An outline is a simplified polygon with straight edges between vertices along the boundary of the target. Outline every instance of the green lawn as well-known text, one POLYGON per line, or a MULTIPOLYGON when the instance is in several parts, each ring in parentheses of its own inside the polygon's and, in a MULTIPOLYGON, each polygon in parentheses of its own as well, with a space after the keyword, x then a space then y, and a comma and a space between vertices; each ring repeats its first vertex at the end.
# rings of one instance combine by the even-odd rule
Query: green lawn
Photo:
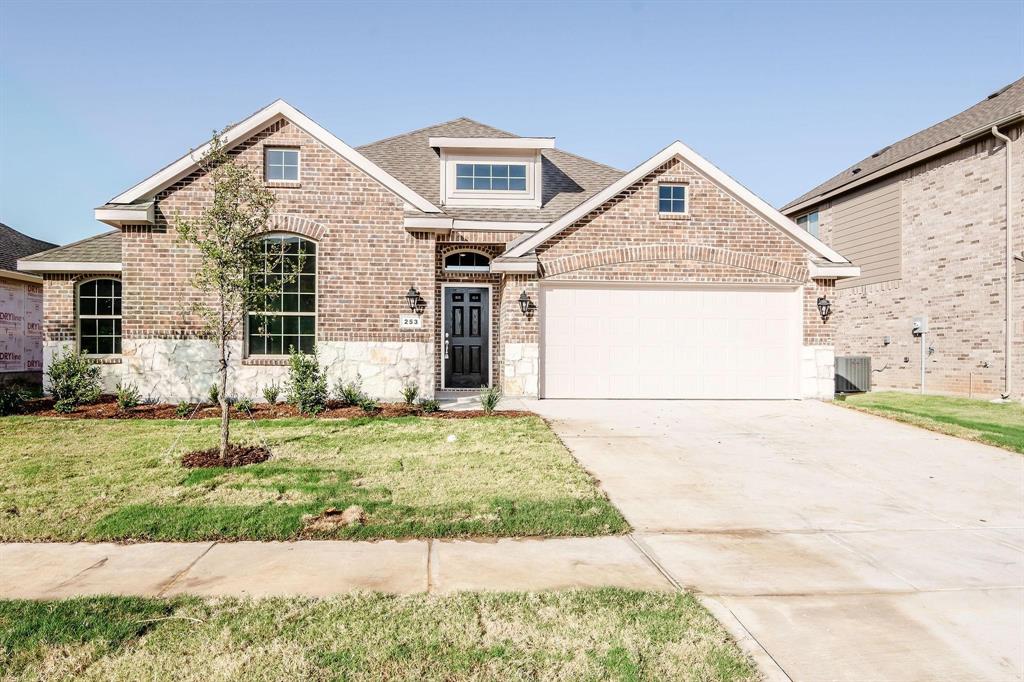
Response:
POLYGON ((267 442, 275 455, 270 461, 241 468, 185 470, 178 463, 183 452, 215 446, 217 421, 77 420, 31 417, 0 418, 0 540, 116 540, 293 539, 301 537, 361 539, 464 536, 591 535, 625 532, 628 525, 544 422, 536 417, 451 420, 412 417, 341 420, 287 419, 236 423, 233 437, 240 442, 267 442), (343 509, 359 504, 367 512, 364 525, 310 525, 311 518, 329 508, 343 509))
POLYGON ((102 597, 51 602, 19 601, 0 602, 0 673, 5 679, 90 680, 535 680, 756 680, 757 672, 716 621, 689 595, 603 590, 540 593, 391 596, 364 594, 325 599, 205 600, 186 598, 172 600, 102 597))
POLYGON ((1024 407, 1019 403, 998 404, 980 400, 893 392, 871 392, 851 395, 836 404, 891 418, 933 430, 964 438, 985 442, 1002 448, 1024 454, 1024 407))

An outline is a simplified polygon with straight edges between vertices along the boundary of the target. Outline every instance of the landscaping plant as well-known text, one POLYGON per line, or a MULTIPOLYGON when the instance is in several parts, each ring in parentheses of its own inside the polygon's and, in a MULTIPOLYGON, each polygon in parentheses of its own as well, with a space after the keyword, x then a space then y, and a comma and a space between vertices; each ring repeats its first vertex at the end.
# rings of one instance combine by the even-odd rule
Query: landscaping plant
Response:
POLYGON ((175 413, 178 418, 183 418, 189 415, 191 408, 191 404, 187 401, 180 401, 175 408, 175 413))
POLYGON ((267 403, 273 406, 277 404, 280 393, 280 387, 276 382, 272 382, 262 388, 262 394, 267 403))
POLYGON ((141 401, 141 396, 137 387, 134 383, 125 383, 119 382, 116 387, 115 392, 118 409, 122 412, 126 412, 139 405, 141 401))
POLYGON ((229 154, 221 134, 215 132, 207 149, 198 160, 200 170, 212 191, 211 201, 199 214, 189 216, 175 215, 173 225, 180 243, 197 253, 198 261, 192 284, 199 294, 188 308, 202 320, 204 335, 217 345, 219 366, 218 402, 221 409, 219 448, 221 459, 227 460, 230 432, 228 372, 231 340, 237 338, 248 310, 266 308, 262 304, 279 286, 278 281, 271 287, 263 275, 268 259, 275 256, 265 253, 263 241, 275 201, 274 194, 266 187, 261 173, 254 167, 237 161, 229 154))
POLYGON ((481 406, 484 412, 489 415, 493 413, 502 398, 502 393, 499 387, 493 387, 489 388, 483 388, 480 395, 481 406))
POLYGON ((375 399, 368 396, 364 395, 358 404, 364 413, 369 414, 373 414, 380 410, 379 402, 375 399))
POLYGON ((402 387, 401 393, 406 404, 410 405, 414 405, 419 394, 419 386, 415 383, 409 383, 402 387))
POLYGON ((328 397, 327 380, 320 367, 316 353, 312 355, 306 355, 291 347, 289 362, 289 375, 286 400, 304 415, 315 415, 325 410, 328 397))
POLYGON ((0 416, 15 414, 21 411, 28 396, 27 392, 23 387, 16 385, 7 385, 5 386, 0 386, 0 416))
POLYGON ((54 410, 64 413, 72 412, 76 406, 96 401, 101 394, 101 387, 99 378, 100 368, 88 360, 86 354, 68 347, 64 353, 53 358, 46 373, 50 381, 50 391, 54 399, 54 410))
POLYGON ((219 403, 220 389, 218 384, 214 383, 210 387, 208 391, 208 400, 211 404, 215 405, 219 403))
POLYGON ((243 397, 236 400, 234 404, 235 407, 238 411, 249 414, 253 411, 254 403, 252 399, 248 397, 243 397))
POLYGON ((418 405, 419 409, 424 413, 434 413, 440 411, 440 406, 437 400, 424 398, 419 400, 418 405))
POLYGON ((350 382, 346 382, 343 380, 337 380, 335 387, 335 393, 336 399, 348 406, 358 406, 366 397, 361 388, 361 378, 358 374, 356 379, 350 382))

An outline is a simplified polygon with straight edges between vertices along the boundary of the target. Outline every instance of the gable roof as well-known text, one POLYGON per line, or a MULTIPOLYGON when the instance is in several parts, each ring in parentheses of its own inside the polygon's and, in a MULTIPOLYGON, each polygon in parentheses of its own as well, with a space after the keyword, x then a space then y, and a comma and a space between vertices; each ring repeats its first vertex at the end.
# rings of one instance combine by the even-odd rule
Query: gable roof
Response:
POLYGON ((604 204, 629 187, 672 159, 677 157, 710 179, 719 187, 756 214, 788 235, 811 252, 829 262, 845 264, 849 261, 798 226, 792 221, 680 141, 671 144, 617 180, 541 230, 513 243, 501 256, 508 258, 520 257, 532 251, 542 244, 604 204))
POLYGON ((0 222, 0 270, 16 271, 17 260, 55 247, 55 244, 30 237, 0 222))
MULTIPOLYGON (((247 139, 280 118, 285 118, 352 163, 416 209, 428 213, 439 213, 440 209, 315 122, 283 100, 279 99, 239 123, 232 125, 222 135, 229 148, 247 139)), ((198 167, 197 160, 208 150, 210 143, 208 142, 178 159, 151 176, 110 200, 109 204, 131 204, 151 198, 158 192, 191 173, 198 167)))
MULTIPOLYGON (((469 208, 445 206, 444 213, 454 218, 468 220, 522 222, 548 222, 565 213, 623 175, 622 171, 559 149, 542 149, 543 194, 540 209, 469 208)), ((430 137, 470 138, 519 138, 514 134, 464 117, 394 136, 359 147, 359 151, 431 202, 440 205, 439 153, 428 144, 430 137)))
POLYGON ((113 230, 19 259, 18 270, 41 272, 67 270, 90 271, 115 271, 121 269, 121 230, 113 230))
POLYGON ((963 137, 1024 112, 1024 77, 990 95, 985 99, 960 113, 890 145, 859 161, 833 177, 785 205, 781 210, 786 211, 836 190, 870 176, 880 177, 885 170, 914 156, 934 148, 938 154, 946 149, 935 149, 946 143, 959 143, 963 137))

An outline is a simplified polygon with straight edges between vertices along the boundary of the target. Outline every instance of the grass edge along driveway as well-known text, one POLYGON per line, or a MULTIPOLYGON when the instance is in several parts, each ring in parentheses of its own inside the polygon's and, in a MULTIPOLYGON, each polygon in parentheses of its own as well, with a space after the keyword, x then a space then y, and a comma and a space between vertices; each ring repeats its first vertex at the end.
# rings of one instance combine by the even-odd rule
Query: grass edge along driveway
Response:
POLYGON ((949 435, 985 443, 1024 455, 1024 406, 1019 403, 994 403, 976 399, 886 391, 847 395, 845 400, 834 401, 838 405, 895 420, 949 435))
POLYGON ((757 670, 711 615, 689 594, 599 589, 540 593, 462 593, 450 596, 357 594, 317 600, 297 598, 203 600, 195 598, 158 599, 98 597, 49 602, 0 600, 0 667, 13 679, 161 680, 165 679, 450 680, 456 679, 545 680, 689 680, 733 682, 758 680, 757 670))
POLYGON ((627 532, 628 524, 542 419, 535 417, 446 420, 411 417, 338 420, 288 419, 236 423, 233 436, 240 442, 267 441, 275 456, 267 462, 234 469, 184 469, 178 464, 182 453, 215 445, 217 420, 74 420, 34 417, 7 417, 0 421, 0 541, 142 540, 153 541, 344 539, 360 540, 438 537, 592 536, 627 532), (317 519, 327 508, 342 510, 356 504, 365 511, 365 522, 343 526, 337 517, 317 519))

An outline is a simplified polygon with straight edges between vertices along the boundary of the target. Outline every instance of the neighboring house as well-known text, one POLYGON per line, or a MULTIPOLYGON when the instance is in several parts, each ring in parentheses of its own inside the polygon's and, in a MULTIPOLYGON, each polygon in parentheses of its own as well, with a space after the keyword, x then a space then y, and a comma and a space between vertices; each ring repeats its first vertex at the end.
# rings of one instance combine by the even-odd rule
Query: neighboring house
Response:
POLYGON ((1024 147, 1020 138, 1024 124, 1024 82, 1022 78, 959 114, 878 151, 786 205, 782 210, 810 233, 841 252, 862 269, 860 276, 839 281, 833 303, 837 355, 871 356, 874 388, 920 389, 924 367, 924 390, 987 397, 1024 395, 1024 203, 1024 147), (921 317, 925 335, 915 334, 913 323, 921 317), (1007 178, 1007 162, 1012 162, 1011 176, 1007 178))
POLYGON ((43 305, 43 280, 40 276, 18 272, 16 264, 18 259, 52 248, 54 244, 32 238, 0 223, 0 385, 11 383, 41 384, 42 379, 43 357, 42 309, 43 305))
MULTIPOLYGON (((626 173, 560 150, 552 138, 521 137, 463 118, 353 148, 280 99, 228 130, 224 137, 236 159, 259 168, 277 197, 267 248, 307 254, 303 271, 266 309, 250 311, 246 331, 233 345, 232 371, 239 394, 257 397, 262 384, 286 379, 288 347, 316 351, 331 380, 361 378, 364 389, 376 397, 396 399, 405 383, 417 383, 425 396, 498 384, 507 395, 595 398, 759 398, 832 397, 832 324, 818 316, 817 299, 831 294, 835 279, 858 274, 854 266, 678 141, 626 173)), ((45 277, 46 358, 68 345, 87 349, 103 364, 108 387, 120 379, 136 383, 144 394, 170 401, 205 395, 217 371, 214 346, 198 337, 198 321, 184 310, 196 294, 190 285, 195 255, 176 241, 173 216, 196 214, 211 197, 207 179, 196 170, 200 147, 96 209, 96 217, 118 231, 19 261, 20 268, 45 277)))

